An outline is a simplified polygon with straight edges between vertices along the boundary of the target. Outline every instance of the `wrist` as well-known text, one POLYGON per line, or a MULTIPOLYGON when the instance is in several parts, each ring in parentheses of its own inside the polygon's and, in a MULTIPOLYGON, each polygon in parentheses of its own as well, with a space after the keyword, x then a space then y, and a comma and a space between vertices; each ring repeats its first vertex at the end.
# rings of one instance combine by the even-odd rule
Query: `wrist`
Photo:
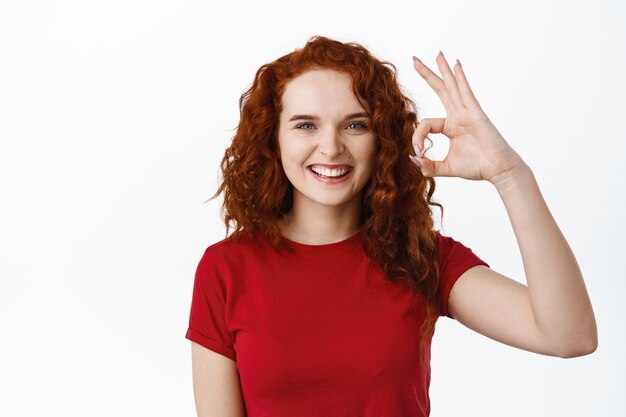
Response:
POLYGON ((529 179, 535 177, 530 167, 520 158, 509 170, 508 170, 496 176, 492 179, 490 181, 499 193, 503 193, 510 189, 514 189, 529 179))

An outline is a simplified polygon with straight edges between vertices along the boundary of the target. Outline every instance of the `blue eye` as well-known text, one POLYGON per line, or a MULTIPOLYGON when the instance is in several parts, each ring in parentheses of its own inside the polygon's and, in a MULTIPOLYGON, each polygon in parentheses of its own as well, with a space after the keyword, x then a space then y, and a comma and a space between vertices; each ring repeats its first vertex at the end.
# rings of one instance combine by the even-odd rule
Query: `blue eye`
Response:
POLYGON ((348 126, 356 125, 360 126, 357 128, 364 129, 368 127, 364 124, 360 122, 351 122, 348 126))
POLYGON ((311 129, 313 125, 310 123, 306 122, 304 123, 299 124, 295 127, 298 129, 307 130, 311 130, 311 129), (304 126, 311 126, 311 128, 304 128, 304 126))

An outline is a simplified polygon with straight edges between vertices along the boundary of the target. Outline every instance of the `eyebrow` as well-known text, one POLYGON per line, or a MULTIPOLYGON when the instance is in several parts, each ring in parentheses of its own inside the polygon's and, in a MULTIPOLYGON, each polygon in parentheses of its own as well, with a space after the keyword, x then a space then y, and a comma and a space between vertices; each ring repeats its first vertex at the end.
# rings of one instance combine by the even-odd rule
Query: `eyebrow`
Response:
MULTIPOLYGON (((309 115, 294 115, 289 119, 290 123, 291 121, 302 120, 319 120, 319 116, 309 115)), ((362 117, 366 118, 370 118, 368 114, 363 112, 358 112, 360 113, 349 114, 351 115, 346 116, 344 120, 345 120, 362 117)))

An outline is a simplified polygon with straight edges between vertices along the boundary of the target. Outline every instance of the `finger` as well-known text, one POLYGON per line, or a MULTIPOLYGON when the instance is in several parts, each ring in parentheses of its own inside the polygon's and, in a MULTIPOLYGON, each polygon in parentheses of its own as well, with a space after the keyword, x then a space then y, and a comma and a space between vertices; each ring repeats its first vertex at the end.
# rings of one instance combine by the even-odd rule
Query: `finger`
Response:
POLYGON ((467 80, 463 69, 461 64, 459 60, 457 60, 457 65, 455 65, 455 74, 458 81, 459 90, 461 94, 461 97, 466 107, 475 106, 481 107, 475 97, 471 88, 467 80))
POLYGON ((422 158, 418 158, 410 155, 411 160, 420 170, 423 176, 428 177, 437 177, 452 176, 446 173, 445 163, 442 161, 434 161, 424 157, 422 158))
POLYGON ((436 59, 437 64, 440 71, 443 77, 444 83, 449 95, 451 100, 456 107, 464 107, 462 100, 460 96, 459 90, 456 78, 454 74, 450 68, 447 61, 444 56, 442 52, 440 51, 436 59))
POLYGON ((419 74, 436 93, 438 95, 447 111, 453 109, 453 104, 450 99, 446 90, 445 84, 443 80, 429 68, 418 59, 418 58, 413 55, 414 67, 419 74))
POLYGON ((444 118, 427 118, 419 122, 412 136, 412 142, 417 156, 422 158, 426 150, 424 144, 426 138, 429 133, 442 133, 444 128, 446 119, 444 118))

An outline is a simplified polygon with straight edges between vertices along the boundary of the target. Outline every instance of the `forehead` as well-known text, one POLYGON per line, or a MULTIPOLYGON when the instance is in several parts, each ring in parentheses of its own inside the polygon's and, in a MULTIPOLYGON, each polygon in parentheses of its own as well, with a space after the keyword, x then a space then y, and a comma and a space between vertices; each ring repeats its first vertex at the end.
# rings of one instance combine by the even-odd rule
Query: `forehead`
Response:
POLYGON ((281 100, 284 111, 290 111, 331 112, 340 110, 344 112, 349 111, 364 111, 351 88, 352 78, 348 73, 327 69, 314 69, 299 75, 287 83, 281 100))

